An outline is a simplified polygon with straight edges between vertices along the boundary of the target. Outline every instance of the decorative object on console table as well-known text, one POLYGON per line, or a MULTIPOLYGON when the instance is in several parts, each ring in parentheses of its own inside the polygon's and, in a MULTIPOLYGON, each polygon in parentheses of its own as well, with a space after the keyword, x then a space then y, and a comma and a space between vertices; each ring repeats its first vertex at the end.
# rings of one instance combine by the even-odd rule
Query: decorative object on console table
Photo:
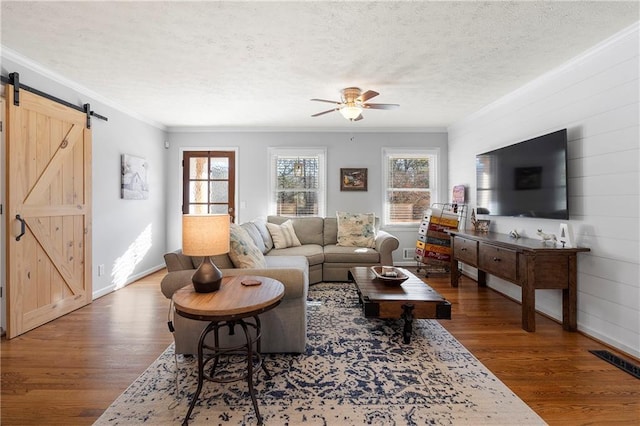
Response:
POLYGON ((195 291, 199 293, 207 293, 216 291, 220 288, 222 273, 213 262, 211 256, 228 253, 230 244, 230 216, 226 214, 220 215, 198 215, 189 214, 183 215, 182 224, 182 245, 184 254, 190 256, 204 256, 199 267, 193 275, 192 280, 195 291))
POLYGON ((553 242, 554 246, 557 241, 557 237, 553 234, 548 234, 543 232, 541 228, 537 230, 537 236, 538 234, 541 238, 543 243, 543 245, 547 243, 547 241, 553 242))
POLYGON ((565 223, 560 223, 558 242, 564 247, 569 248, 573 247, 573 236, 569 224, 565 223))
POLYGON ((452 199, 451 203, 453 207, 453 210, 456 214, 458 211, 458 206, 465 204, 465 199, 466 187, 463 185, 457 185, 453 187, 452 195, 452 199))
POLYGON ((367 168, 340 168, 340 191, 367 191, 367 168))
POLYGON ((492 221, 485 219, 477 219, 475 209, 472 209, 471 218, 471 224, 474 231, 481 232, 487 232, 489 231, 490 223, 492 221))
POLYGON ((476 220, 475 229, 476 231, 481 232, 489 232, 490 224, 491 220, 481 219, 480 220, 476 220))
POLYGON ((577 253, 588 252, 590 248, 564 248, 541 244, 539 239, 521 237, 515 240, 506 234, 465 231, 450 231, 452 252, 451 259, 451 287, 457 287, 461 273, 458 269, 458 261, 477 268, 478 273, 477 280, 479 286, 486 286, 486 274, 490 274, 520 286, 522 294, 522 329, 531 332, 535 331, 535 289, 562 289, 562 325, 566 331, 576 331, 577 324, 577 253))

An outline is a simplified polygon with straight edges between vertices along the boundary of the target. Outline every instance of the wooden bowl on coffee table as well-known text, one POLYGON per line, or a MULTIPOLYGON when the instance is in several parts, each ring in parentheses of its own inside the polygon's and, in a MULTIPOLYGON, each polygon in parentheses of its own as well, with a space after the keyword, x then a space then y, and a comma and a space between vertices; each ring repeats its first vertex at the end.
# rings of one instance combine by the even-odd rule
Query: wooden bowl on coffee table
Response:
POLYGON ((371 269, 377 279, 384 282, 388 284, 398 285, 410 278, 399 269, 400 268, 391 267, 395 275, 387 275, 383 274, 383 266, 372 266, 371 269))

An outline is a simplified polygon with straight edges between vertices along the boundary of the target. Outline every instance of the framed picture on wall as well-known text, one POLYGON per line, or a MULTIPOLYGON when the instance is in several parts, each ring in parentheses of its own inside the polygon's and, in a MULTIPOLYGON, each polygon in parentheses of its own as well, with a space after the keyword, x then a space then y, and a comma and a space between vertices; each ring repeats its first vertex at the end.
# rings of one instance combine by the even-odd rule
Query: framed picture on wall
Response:
POLYGON ((148 171, 148 163, 144 158, 126 154, 122 154, 121 159, 121 199, 145 200, 149 198, 148 171))
POLYGON ((340 191, 367 191, 367 168, 340 168, 340 191))

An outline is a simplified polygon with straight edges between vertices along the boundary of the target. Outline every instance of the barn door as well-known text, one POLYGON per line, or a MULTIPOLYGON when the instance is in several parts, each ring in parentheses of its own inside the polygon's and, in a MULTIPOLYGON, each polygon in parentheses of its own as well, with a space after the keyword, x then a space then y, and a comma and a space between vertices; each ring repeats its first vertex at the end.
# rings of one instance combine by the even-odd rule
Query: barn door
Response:
POLYGON ((91 131, 85 128, 86 118, 85 114, 29 92, 20 90, 19 106, 14 105, 14 92, 7 86, 7 137, 6 154, 8 175, 7 182, 7 337, 14 337, 90 303, 92 299, 91 274, 91 131))

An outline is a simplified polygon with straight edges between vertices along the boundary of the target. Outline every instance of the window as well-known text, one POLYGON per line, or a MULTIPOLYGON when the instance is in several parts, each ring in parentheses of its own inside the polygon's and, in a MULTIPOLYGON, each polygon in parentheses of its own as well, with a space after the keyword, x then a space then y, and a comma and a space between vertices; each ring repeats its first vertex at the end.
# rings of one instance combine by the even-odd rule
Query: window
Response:
POLYGON ((286 149, 272 148, 270 152, 271 168, 271 192, 270 214, 290 216, 325 216, 325 163, 326 151, 322 149, 300 149, 290 148, 286 149))
POLYGON ((426 210, 430 207, 432 201, 437 200, 437 172, 438 150, 393 150, 385 149, 383 153, 384 183, 384 212, 383 225, 413 225, 419 223, 422 219, 426 210))

